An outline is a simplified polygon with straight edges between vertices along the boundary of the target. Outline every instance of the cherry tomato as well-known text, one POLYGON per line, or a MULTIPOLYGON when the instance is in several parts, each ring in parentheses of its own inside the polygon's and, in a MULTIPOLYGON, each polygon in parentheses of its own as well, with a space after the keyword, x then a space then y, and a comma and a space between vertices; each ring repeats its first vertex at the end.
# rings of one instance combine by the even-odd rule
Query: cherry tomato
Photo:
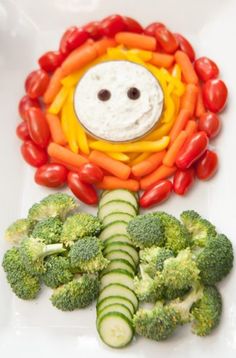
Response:
POLYGON ((20 101, 18 107, 18 109, 20 116, 23 120, 27 120, 27 112, 29 108, 40 108, 40 104, 38 100, 39 99, 31 99, 29 96, 25 95, 20 101))
POLYGON ((35 145, 31 140, 28 140, 24 142, 21 147, 21 151, 22 155, 26 162, 32 166, 37 167, 39 167, 47 163, 48 157, 46 152, 42 149, 35 145))
POLYGON ((83 27, 85 31, 87 31, 91 39, 97 40, 101 38, 102 37, 101 28, 100 30, 101 24, 102 23, 98 21, 94 21, 89 23, 84 26, 83 27))
POLYGON ((194 169, 190 168, 185 171, 179 170, 176 171, 174 178, 173 185, 173 189, 176 194, 181 195, 185 195, 189 190, 193 184, 195 179, 195 176, 194 169))
POLYGON ((102 36, 114 37, 116 33, 127 30, 126 29, 126 25, 124 20, 122 16, 118 15, 112 15, 105 18, 101 21, 101 25, 100 29, 102 36))
POLYGON ((78 173, 74 172, 69 172, 67 179, 68 185, 71 190, 76 197, 83 202, 87 204, 92 205, 97 204, 98 200, 98 196, 96 191, 92 185, 90 184, 85 183, 81 181, 78 173))
POLYGON ((55 187, 59 187, 64 185, 66 181, 68 172, 66 168, 63 165, 54 163, 50 163, 42 166, 37 169, 35 173, 35 182, 40 185, 53 188, 55 187))
POLYGON ((125 17, 124 15, 123 19, 125 23, 126 27, 126 31, 136 33, 143 33, 143 28, 140 23, 139 23, 134 19, 130 17, 125 17))
POLYGON ((206 133, 210 139, 216 137, 219 132, 220 132, 221 128, 221 123, 220 119, 215 113, 207 112, 208 113, 204 113, 200 118, 198 124, 198 129, 201 131, 207 132, 206 133))
POLYGON ((78 171, 80 180, 86 183, 93 184, 99 182, 101 182, 103 179, 104 175, 101 169, 97 166, 91 163, 87 163, 83 165, 78 169, 78 171))
POLYGON ((180 151, 178 155, 176 160, 176 164, 178 168, 184 170, 189 168, 196 160, 200 158, 205 151, 208 145, 209 140, 205 132, 201 131, 201 132, 194 133, 184 145, 180 151))
POLYGON ((16 133, 19 139, 23 140, 24 141, 30 139, 30 137, 28 129, 28 125, 26 121, 21 122, 19 125, 18 125, 16 129, 16 133))
POLYGON ((164 27, 165 29, 165 25, 161 23, 157 22, 154 22, 147 26, 144 30, 144 34, 146 35, 155 37, 156 35, 156 30, 160 27, 164 27))
POLYGON ((219 70, 215 62, 206 57, 200 57, 195 61, 194 66, 196 72, 198 76, 201 80, 205 82, 211 79, 216 78, 219 74, 219 70))
POLYGON ((48 75, 44 70, 40 69, 32 72, 27 76, 25 83, 25 88, 26 92, 30 98, 36 98, 42 96, 46 90, 48 86, 50 79, 48 75))
POLYGON ((39 58, 38 62, 41 68, 42 69, 47 72, 54 72, 62 63, 65 57, 58 51, 50 51, 48 52, 47 52, 39 58))
POLYGON ((186 53, 191 61, 193 62, 195 59, 195 52, 192 46, 188 40, 180 34, 176 33, 174 35, 177 40, 178 41, 180 50, 186 53))
POLYGON ((89 37, 89 35, 87 31, 86 31, 82 28, 78 28, 74 26, 66 30, 66 31, 63 35, 60 42, 60 52, 63 54, 67 55, 72 51, 83 44, 89 37))
POLYGON ((218 157, 216 153, 212 151, 208 150, 204 153, 204 154, 199 160, 196 165, 196 174, 199 179, 204 180, 210 179, 216 172, 218 168, 218 157))
POLYGON ((44 114, 40 109, 36 108, 30 108, 27 113, 27 120, 29 133, 31 138, 38 146, 42 148, 46 148, 48 144, 50 137, 50 133, 48 125, 44 114))
POLYGON ((156 38, 158 42, 162 48, 166 53, 171 54, 175 52, 178 48, 179 46, 178 42, 173 34, 165 27, 160 26, 156 29, 155 34, 156 38))
POLYGON ((215 113, 222 111, 226 103, 228 92, 227 88, 225 84, 222 80, 216 79, 211 79, 204 83, 202 87, 202 91, 204 104, 209 110, 215 113))
POLYGON ((149 189, 146 190, 143 194, 140 199, 140 207, 145 208, 153 206, 153 205, 161 203, 168 199, 171 193, 172 189, 172 185, 171 181, 167 180, 161 180, 158 182, 149 189))

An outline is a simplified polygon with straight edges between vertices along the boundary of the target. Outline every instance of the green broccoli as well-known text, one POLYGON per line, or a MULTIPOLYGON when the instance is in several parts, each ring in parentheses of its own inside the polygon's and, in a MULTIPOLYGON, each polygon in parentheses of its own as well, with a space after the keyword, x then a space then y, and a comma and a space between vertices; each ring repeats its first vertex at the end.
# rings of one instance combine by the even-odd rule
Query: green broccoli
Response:
POLYGON ((28 213, 28 219, 35 221, 39 221, 47 219, 50 217, 55 217, 57 216, 64 220, 68 214, 74 212, 78 208, 78 204, 75 199, 71 196, 67 194, 61 193, 54 193, 56 194, 51 194, 43 199, 38 203, 34 204, 30 209, 28 213))
POLYGON ((139 275, 134 278, 134 290, 137 296, 140 301, 151 302, 155 302, 162 297, 163 293, 163 282, 158 274, 155 274, 157 275, 152 277, 146 272, 145 271, 145 265, 140 264, 139 268, 140 270, 139 275))
POLYGON ((6 229, 5 234, 5 240, 13 244, 20 244, 21 241, 28 236, 31 231, 32 227, 32 221, 31 221, 27 219, 19 219, 14 222, 6 229))
POLYGON ((51 244, 60 242, 60 237, 62 229, 63 224, 59 217, 50 217, 49 218, 42 221, 37 222, 32 232, 32 237, 41 239, 45 244, 51 244))
POLYGON ((26 238, 21 242, 20 251, 21 256, 26 269, 30 274, 42 274, 44 271, 45 273, 44 260, 45 257, 52 254, 61 253, 65 251, 62 244, 56 244, 48 245, 44 244, 42 240, 35 238, 26 238))
POLYGON ((147 248, 140 250, 139 254, 141 263, 145 265, 145 270, 151 277, 155 276, 157 271, 162 271, 163 269, 165 260, 169 258, 174 256, 173 252, 171 250, 161 247, 150 247, 152 248, 147 248))
POLYGON ((165 242, 164 229, 161 220, 157 217, 155 217, 151 214, 141 215, 137 216, 128 222, 127 231, 131 238, 135 246, 139 248, 144 248, 154 246, 164 246, 165 242))
POLYGON ((193 244, 197 244, 197 246, 204 246, 206 241, 209 237, 213 237, 217 235, 216 229, 214 225, 213 225, 207 220, 202 218, 198 213, 193 210, 190 210, 182 212, 181 217, 182 222, 190 233, 192 237, 193 244))
POLYGON ((85 274, 75 278, 71 281, 55 289, 50 299, 53 305, 57 308, 63 311, 72 311, 78 308, 83 308, 91 304, 93 300, 97 298, 99 291, 99 280, 97 275, 93 274, 85 274))
POLYGON ((85 237, 81 239, 74 244, 72 246, 69 252, 68 256, 69 256, 72 268, 78 272, 86 272, 91 273, 103 270, 108 264, 109 260, 105 259, 102 253, 103 245, 101 241, 95 237, 85 237))
POLYGON ((193 306, 191 310, 192 326, 192 332, 199 336, 205 336, 210 334, 215 327, 217 327, 220 321, 222 310, 222 299, 220 294, 216 287, 212 286, 206 286, 203 291, 203 295, 193 306))
POLYGON ((166 244, 165 242, 165 247, 171 250, 176 254, 181 250, 182 250, 190 246, 191 246, 191 237, 185 226, 181 224, 181 222, 171 215, 168 214, 164 212, 156 212, 152 214, 152 215, 159 218, 161 221, 164 228, 164 233, 166 244))
POLYGON ((139 309, 134 316, 133 321, 136 333, 147 338, 157 341, 161 341, 166 339, 170 337, 174 332, 179 322, 179 314, 175 310, 168 306, 164 306, 162 302, 157 302, 154 308, 150 310, 146 309, 139 309))
POLYGON ((69 245, 73 244, 73 242, 86 236, 98 236, 102 229, 102 225, 99 219, 96 217, 90 214, 84 213, 81 213, 68 217, 63 226, 61 237, 61 242, 66 243, 64 244, 69 245))
POLYGON ((69 258, 61 256, 49 256, 49 257, 45 259, 45 263, 44 265, 45 271, 41 276, 43 283, 47 286, 52 288, 56 288, 61 285, 70 282, 73 278, 73 273, 71 272, 71 268, 69 258))
POLYGON ((29 274, 25 269, 24 265, 22 261, 20 253, 18 248, 14 247, 5 252, 3 259, 2 266, 7 275, 7 280, 11 287, 14 293, 20 298, 26 300, 30 300, 36 298, 40 290, 40 283, 39 278, 29 274))

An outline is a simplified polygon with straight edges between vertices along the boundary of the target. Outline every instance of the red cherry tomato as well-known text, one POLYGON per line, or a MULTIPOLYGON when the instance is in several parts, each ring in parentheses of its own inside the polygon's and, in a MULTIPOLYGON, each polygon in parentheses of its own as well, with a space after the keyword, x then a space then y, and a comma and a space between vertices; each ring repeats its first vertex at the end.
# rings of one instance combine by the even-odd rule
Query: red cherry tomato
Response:
POLYGON ((179 169, 185 170, 189 168, 196 160, 200 158, 205 151, 208 145, 209 140, 205 132, 201 131, 201 132, 194 133, 184 145, 180 151, 178 155, 176 160, 176 164, 179 169))
POLYGON ((216 172, 218 168, 218 157, 216 153, 212 151, 208 150, 204 153, 204 154, 199 160, 196 165, 196 174, 199 179, 204 180, 210 179, 216 172))
POLYGON ((177 40, 178 41, 180 50, 186 53, 191 61, 193 62, 195 59, 195 52, 192 46, 188 40, 180 34, 176 33, 174 35, 177 40))
POLYGON ((204 113, 200 118, 198 124, 198 129, 201 131, 207 132, 206 133, 210 139, 216 137, 220 131, 221 129, 221 123, 220 119, 215 113, 207 112, 208 113, 204 113))
POLYGON ((118 15, 112 15, 105 18, 101 21, 100 31, 101 31, 102 36, 114 37, 116 33, 127 30, 126 29, 126 25, 124 20, 122 16, 118 15))
POLYGON ((42 166, 37 169, 35 173, 35 182, 40 185, 53 188, 55 187, 59 187, 64 185, 66 181, 68 172, 66 168, 63 165, 54 163, 50 163, 42 166))
POLYGON ((166 53, 171 54, 175 52, 178 48, 179 46, 178 42, 173 34, 165 27, 160 26, 156 29, 155 34, 156 38, 158 42, 162 48, 166 53))
POLYGON ((40 69, 32 72, 27 76, 25 83, 25 88, 26 92, 30 98, 36 98, 42 96, 46 90, 48 86, 50 79, 48 75, 44 70, 40 69))
POLYGON ((97 166, 91 163, 87 163, 83 165, 78 169, 78 171, 80 180, 86 183, 93 184, 99 182, 101 182, 103 179, 104 175, 101 169, 97 166))
POLYGON ((21 151, 22 155, 26 162, 32 166, 37 167, 39 167, 47 163, 48 157, 46 152, 42 149, 35 145, 31 140, 28 140, 24 142, 21 147, 21 151))
POLYGON ((16 133, 19 139, 23 140, 24 141, 30 139, 30 137, 28 129, 28 125, 26 121, 21 122, 19 125, 18 125, 16 129, 16 133))
POLYGON ((143 194, 140 199, 140 206, 143 208, 147 208, 152 206, 163 202, 168 199, 171 193, 172 189, 172 185, 171 181, 167 180, 161 180, 154 185, 149 189, 146 190, 143 194))
POLYGON ((202 91, 204 104, 206 108, 215 113, 222 111, 226 103, 228 92, 227 88, 225 84, 222 80, 216 79, 211 79, 204 83, 202 87, 202 91))
POLYGON ((39 58, 38 62, 41 68, 45 71, 51 73, 49 72, 54 72, 62 63, 65 57, 58 51, 51 51, 47 52, 39 58))
POLYGON ((20 101, 18 107, 18 109, 20 116, 23 120, 27 120, 27 113, 28 109, 33 107, 34 108, 40 108, 40 104, 38 100, 39 99, 31 99, 29 96, 25 95, 20 101))
POLYGON ((144 30, 144 34, 146 35, 155 37, 156 35, 156 30, 160 27, 164 27, 165 29, 165 25, 161 23, 157 22, 154 22, 147 26, 144 30))
POLYGON ((89 23, 84 26, 83 27, 85 31, 87 31, 91 39, 97 40, 101 38, 102 37, 101 28, 100 30, 101 24, 102 23, 98 21, 94 21, 89 23))
POLYGON ((60 52, 63 54, 67 55, 72 51, 83 44, 89 37, 89 35, 87 31, 86 31, 82 28, 78 28, 74 26, 66 30, 66 31, 63 35, 60 42, 60 52))
POLYGON ((185 195, 189 190, 193 184, 195 179, 195 176, 194 169, 190 168, 185 171, 179 170, 176 171, 174 178, 173 185, 173 189, 176 194, 181 195, 185 195))
POLYGON ((38 146, 42 148, 46 148, 48 144, 50 137, 50 133, 48 125, 44 114, 40 109, 36 108, 30 108, 27 113, 27 120, 29 133, 31 138, 38 146))
POLYGON ((130 17, 123 17, 124 22, 126 26, 126 31, 136 33, 141 33, 143 32, 143 28, 140 23, 139 23, 134 19, 130 17))
POLYGON ((76 197, 83 202, 87 204, 92 205, 97 204, 98 200, 98 196, 96 191, 92 185, 82 182, 79 177, 79 174, 75 172, 69 172, 67 179, 68 185, 71 190, 76 197))
POLYGON ((219 75, 219 70, 215 62, 206 57, 200 57, 195 61, 194 66, 196 72, 198 76, 201 80, 205 82, 208 80, 215 78, 219 75))

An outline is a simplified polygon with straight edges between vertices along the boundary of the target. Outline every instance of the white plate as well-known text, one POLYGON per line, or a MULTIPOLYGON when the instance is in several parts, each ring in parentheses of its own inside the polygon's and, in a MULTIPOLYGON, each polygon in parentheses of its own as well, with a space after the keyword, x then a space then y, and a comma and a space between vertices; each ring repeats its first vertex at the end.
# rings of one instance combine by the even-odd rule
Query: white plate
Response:
MULTIPOLYGON (((133 16, 145 25, 153 21, 163 21, 174 31, 182 33, 191 40, 199 55, 206 55, 215 60, 220 67, 222 76, 228 85, 230 96, 228 107, 222 116, 223 130, 220 136, 213 144, 217 149, 221 162, 220 171, 212 181, 195 185, 194 190, 185 198, 174 197, 160 208, 177 215, 184 209, 192 208, 199 211, 215 223, 220 231, 224 232, 235 242, 235 203, 236 197, 235 174, 235 158, 236 108, 233 100, 236 96, 235 50, 233 50, 236 34, 236 1, 224 0, 177 0, 147 0, 143 1, 131 0, 43 0, 39 1, 25 0, 2 0, 0 4, 0 105, 0 155, 1 161, 0 172, 1 208, 0 225, 1 235, 6 226, 18 217, 26 215, 27 209, 35 201, 48 194, 49 190, 37 187, 32 179, 34 171, 22 161, 19 151, 19 143, 14 134, 19 117, 17 113, 17 102, 23 94, 23 84, 26 74, 37 66, 36 59, 46 50, 57 49, 59 39, 66 27, 75 24, 84 24, 89 21, 102 18, 112 13, 119 13, 133 16)), ((203 339, 192 335, 188 327, 182 329, 171 339, 160 344, 139 338, 123 351, 108 349, 98 338, 95 326, 95 307, 69 313, 63 313, 52 307, 48 299, 50 291, 44 289, 39 299, 32 303, 22 301, 13 296, 6 282, 1 268, 0 273, 0 357, 32 357, 53 356, 62 357, 76 355, 80 357, 142 357, 151 357, 176 358, 186 356, 191 358, 220 357, 232 358, 236 356, 236 305, 235 272, 232 272, 220 286, 224 301, 224 311, 222 321, 218 329, 209 337, 203 339)), ((0 241, 1 257, 8 244, 0 241)))

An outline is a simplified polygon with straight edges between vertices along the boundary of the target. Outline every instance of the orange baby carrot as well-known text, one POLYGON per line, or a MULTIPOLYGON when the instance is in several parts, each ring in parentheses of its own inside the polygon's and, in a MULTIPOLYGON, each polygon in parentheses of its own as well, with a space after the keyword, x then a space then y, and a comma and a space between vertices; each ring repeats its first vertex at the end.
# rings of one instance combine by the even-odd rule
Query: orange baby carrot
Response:
POLYGON ((168 68, 171 67, 174 61, 174 56, 171 55, 154 52, 153 54, 152 52, 152 58, 149 62, 154 65, 160 67, 168 68))
POLYGON ((106 53, 106 52, 108 48, 116 46, 116 41, 114 39, 110 38, 104 38, 100 40, 95 42, 94 45, 95 48, 98 56, 101 56, 106 53))
POLYGON ((176 51, 175 56, 176 63, 181 67, 182 72, 184 79, 186 82, 187 83, 198 84, 198 77, 194 69, 193 65, 190 60, 187 54, 181 51, 176 51))
POLYGON ((44 94, 43 99, 44 103, 47 104, 51 103, 61 89, 61 81, 63 77, 63 73, 61 67, 59 67, 53 74, 51 78, 48 86, 47 89, 44 94))
POLYGON ((188 121, 191 117, 191 115, 189 111, 185 109, 181 109, 171 130, 169 135, 170 137, 170 144, 172 144, 181 131, 184 129, 188 121))
POLYGON ((201 88, 199 86, 198 91, 198 93, 196 105, 195 114, 197 118, 200 118, 206 111, 203 101, 201 88))
POLYGON ((120 32, 115 35, 115 40, 118 44, 122 44, 128 47, 129 48, 135 48, 152 51, 155 51, 156 47, 156 40, 155 38, 150 36, 133 33, 127 32, 120 32))
POLYGON ((73 166, 78 168, 79 167, 83 164, 87 163, 89 161, 80 155, 73 153, 68 149, 62 146, 55 143, 51 142, 48 147, 48 152, 49 156, 55 160, 58 160, 73 167, 73 166))
POLYGON ((100 189, 106 190, 121 189, 125 189, 136 192, 137 191, 139 190, 139 183, 138 181, 133 179, 123 180, 119 178, 112 176, 104 176, 103 180, 102 182, 97 184, 97 187, 100 189))
POLYGON ((46 116, 50 131, 53 142, 54 142, 61 145, 65 145, 67 142, 66 138, 62 129, 60 120, 58 116, 51 114, 48 113, 46 116))
POLYGON ((185 130, 188 136, 189 137, 197 131, 197 126, 198 128, 197 122, 193 120, 189 120, 185 128, 185 130))
POLYGON ((166 153, 165 149, 164 151, 163 151, 153 154, 145 160, 137 164, 132 166, 131 170, 133 175, 136 177, 141 177, 149 174, 152 172, 161 164, 164 157, 166 153))
POLYGON ((101 152, 95 150, 91 152, 89 156, 89 160, 93 163, 97 165, 101 168, 104 169, 115 176, 119 178, 124 180, 128 179, 129 176, 131 172, 131 168, 127 165, 119 161, 112 158, 101 152))
POLYGON ((194 115, 197 101, 198 93, 199 91, 197 86, 193 84, 189 84, 186 86, 186 90, 181 101, 181 108, 188 110, 191 114, 192 117, 194 115))
POLYGON ((179 134, 173 142, 169 148, 164 158, 163 159, 163 163, 165 166, 172 167, 175 163, 176 158, 181 148, 186 140, 188 136, 187 132, 183 130, 179 134))
POLYGON ((176 167, 168 167, 164 165, 162 165, 158 168, 152 173, 140 180, 140 186, 142 190, 145 190, 157 182, 157 181, 168 178, 169 177, 175 173, 176 169, 176 167))

